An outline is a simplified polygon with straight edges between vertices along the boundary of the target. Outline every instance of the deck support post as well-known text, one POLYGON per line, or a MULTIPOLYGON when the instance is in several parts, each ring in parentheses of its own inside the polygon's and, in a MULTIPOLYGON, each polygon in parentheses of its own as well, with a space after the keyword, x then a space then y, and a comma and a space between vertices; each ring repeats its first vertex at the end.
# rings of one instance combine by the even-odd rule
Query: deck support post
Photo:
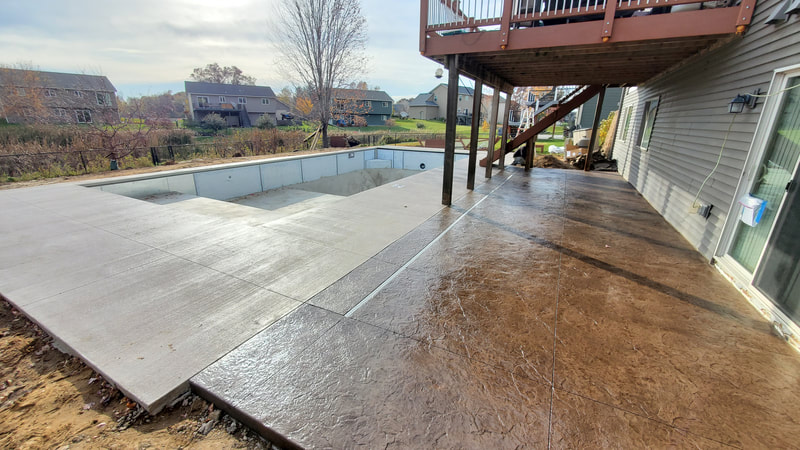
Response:
POLYGON ((495 86, 490 110, 490 124, 489 137, 487 145, 487 162, 485 176, 487 179, 492 177, 492 162, 494 158, 495 137, 497 128, 497 118, 499 106, 499 96, 500 92, 498 87, 495 86))
POLYGON ((526 148, 525 170, 528 171, 532 168, 535 154, 535 150, 536 134, 531 139, 526 142, 526 148))
POLYGON ((602 112, 602 107, 606 90, 606 86, 602 86, 598 95, 598 99, 594 116, 593 124, 587 155, 585 162, 584 171, 589 171, 591 166, 591 161, 596 139, 598 134, 598 127, 600 120, 600 116, 602 112))
POLYGON ((513 90, 512 91, 506 92, 506 96, 504 112, 504 118, 502 122, 502 130, 501 145, 499 150, 501 155, 499 162, 499 167, 500 171, 504 171, 505 165, 505 161, 507 142, 508 138, 509 124, 509 117, 511 105, 511 98, 513 90))
POLYGON ((448 95, 446 109, 446 121, 444 155, 442 205, 449 206, 452 202, 453 180, 457 115, 458 85, 459 78, 458 63, 458 55, 452 54, 446 57, 448 73, 448 84, 447 89, 448 95))
POLYGON ((470 139, 469 158, 469 162, 467 178, 467 189, 472 190, 474 189, 477 158, 478 141, 479 137, 482 91, 483 83, 481 79, 476 78, 474 89, 470 139))

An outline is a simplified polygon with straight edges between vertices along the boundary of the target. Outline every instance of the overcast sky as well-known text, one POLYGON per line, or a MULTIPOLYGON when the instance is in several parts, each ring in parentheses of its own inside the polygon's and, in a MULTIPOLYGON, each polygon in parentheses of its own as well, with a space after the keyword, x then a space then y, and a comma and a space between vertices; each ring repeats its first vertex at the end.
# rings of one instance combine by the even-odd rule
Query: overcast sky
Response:
MULTIPOLYGON (((291 83, 274 68, 276 57, 267 32, 277 0, 139 0, 133 1, 99 0, 3 0, 0 16, 0 64, 28 63, 41 70, 106 75, 124 97, 184 90, 183 84, 193 69, 214 62, 224 66, 236 65, 245 73, 256 77, 258 84, 271 86, 276 91, 291 83)), ((409 97, 430 90, 441 81, 434 78, 434 72, 439 65, 421 56, 418 51, 419 21, 419 2, 415 0, 362 0, 362 10, 368 22, 368 72, 363 78, 371 86, 378 85, 394 98, 409 97)))

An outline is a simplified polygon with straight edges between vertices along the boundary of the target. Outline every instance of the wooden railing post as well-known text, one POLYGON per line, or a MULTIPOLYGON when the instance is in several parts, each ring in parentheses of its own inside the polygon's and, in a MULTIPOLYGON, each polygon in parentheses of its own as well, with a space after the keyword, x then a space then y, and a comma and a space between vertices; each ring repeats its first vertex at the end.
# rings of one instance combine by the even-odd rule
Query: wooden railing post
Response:
POLYGON ((607 0, 605 10, 604 22, 603 25, 602 42, 606 42, 610 40, 612 34, 615 14, 618 0, 607 0))
POLYGON ((428 4, 429 0, 420 0, 420 40, 419 45, 420 53, 424 54, 426 47, 426 41, 428 21, 428 4))
POLYGON ((501 49, 505 50, 508 44, 509 37, 510 27, 513 5, 513 0, 504 0, 504 4, 502 13, 501 24, 501 41, 500 45, 501 49))

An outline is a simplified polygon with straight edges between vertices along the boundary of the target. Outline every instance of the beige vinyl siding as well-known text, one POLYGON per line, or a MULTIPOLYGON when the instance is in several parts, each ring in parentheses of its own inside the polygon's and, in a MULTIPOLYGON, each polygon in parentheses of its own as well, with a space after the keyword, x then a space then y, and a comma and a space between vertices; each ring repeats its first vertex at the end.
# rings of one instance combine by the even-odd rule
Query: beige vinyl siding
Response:
POLYGON ((709 220, 687 212, 700 186, 716 163, 718 154, 733 114, 728 113, 728 104, 738 94, 750 93, 758 87, 764 94, 768 89, 775 69, 800 63, 800 21, 795 14, 788 22, 778 26, 763 24, 772 9, 782 1, 758 1, 752 25, 744 37, 735 37, 729 42, 694 58, 683 66, 627 91, 623 107, 632 106, 632 116, 627 141, 617 140, 614 149, 620 172, 675 228, 707 258, 712 258, 728 212, 735 203, 734 195, 764 103, 761 98, 755 110, 748 109, 736 116, 719 167, 703 189, 699 202, 714 204, 709 220), (638 136, 645 101, 658 96, 660 102, 648 151, 640 150, 634 137, 638 136))

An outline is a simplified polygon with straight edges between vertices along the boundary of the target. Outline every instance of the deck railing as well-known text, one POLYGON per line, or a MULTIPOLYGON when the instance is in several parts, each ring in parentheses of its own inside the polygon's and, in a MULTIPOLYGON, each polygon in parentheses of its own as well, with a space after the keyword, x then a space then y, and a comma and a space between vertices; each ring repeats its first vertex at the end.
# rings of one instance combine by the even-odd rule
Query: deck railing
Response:
MULTIPOLYGON (((615 18, 643 15, 671 13, 702 8, 735 7, 745 9, 745 4, 754 5, 755 0, 747 0, 735 5, 732 0, 711 1, 703 0, 619 0, 615 1, 599 0, 421 0, 421 18, 422 32, 458 33, 500 29, 506 31, 510 28, 523 28, 565 23, 572 21, 605 20, 608 22, 608 34, 615 18)), ((753 6, 749 6, 748 13, 744 24, 748 24, 753 6)))

